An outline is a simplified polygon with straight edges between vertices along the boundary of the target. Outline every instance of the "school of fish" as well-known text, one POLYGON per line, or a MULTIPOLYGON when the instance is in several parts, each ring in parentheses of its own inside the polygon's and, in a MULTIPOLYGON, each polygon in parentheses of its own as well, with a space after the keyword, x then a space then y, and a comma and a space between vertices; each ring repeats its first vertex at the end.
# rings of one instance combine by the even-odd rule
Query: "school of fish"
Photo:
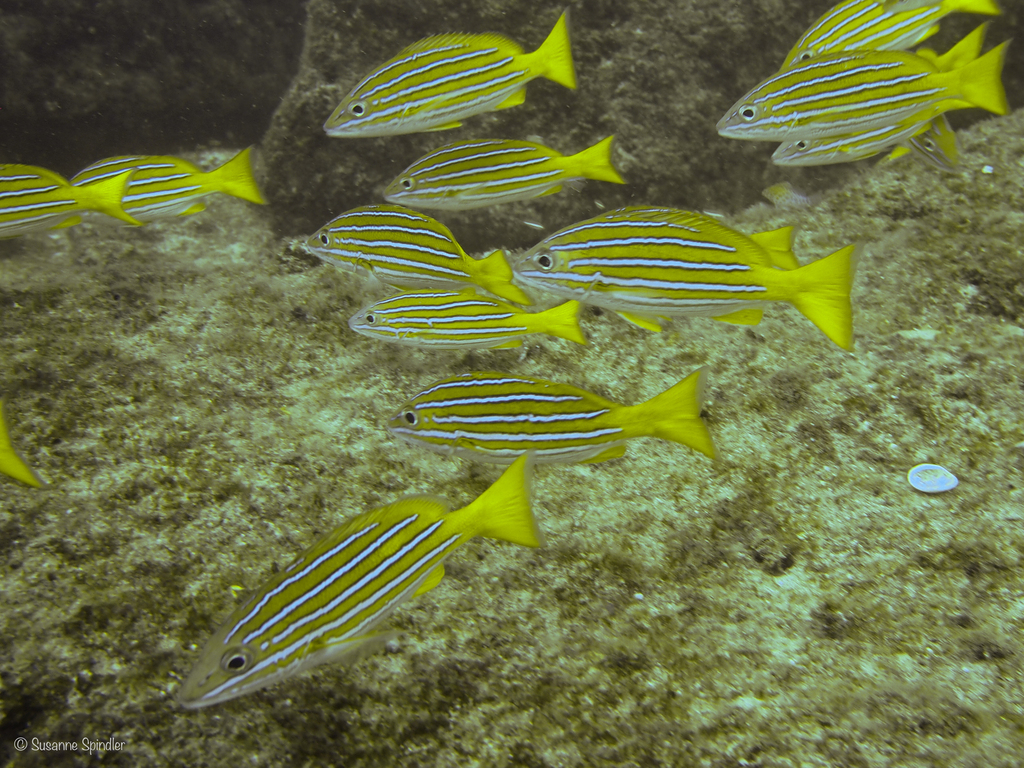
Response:
MULTIPOLYGON (((396 291, 361 308, 348 322, 354 332, 385 342, 441 349, 508 349, 535 333, 586 345, 578 319, 583 303, 604 308, 654 333, 672 318, 698 316, 741 325, 757 324, 773 302, 790 303, 831 342, 849 352, 855 347, 851 293, 860 252, 858 243, 842 244, 830 255, 802 266, 793 251, 793 227, 745 235, 706 214, 651 205, 630 206, 567 225, 523 253, 508 256, 499 248, 481 259, 467 255, 448 228, 422 210, 464 210, 553 195, 586 179, 625 184, 614 164, 613 135, 569 156, 531 141, 495 137, 445 144, 412 163, 386 186, 384 203, 367 204, 337 216, 306 239, 302 247, 326 263, 371 277, 396 291), (564 298, 565 302, 534 313, 529 292, 564 298)), ((376 630, 401 604, 434 588, 444 578, 444 561, 476 535, 534 548, 544 541, 531 511, 530 488, 534 463, 599 462, 624 456, 630 438, 652 437, 682 445, 713 459, 717 451, 701 412, 709 372, 701 367, 645 403, 622 405, 576 386, 504 371, 478 371, 439 379, 412 396, 386 420, 387 431, 404 442, 446 455, 508 465, 501 477, 466 508, 452 511, 443 499, 413 495, 349 518, 252 593, 208 639, 177 697, 185 708, 207 707, 264 688, 328 661, 351 663, 389 643, 395 634, 376 630)), ((748 91, 717 124, 722 137, 782 142, 772 159, 783 166, 851 162, 887 151, 890 160, 909 153, 940 170, 954 170, 958 161, 956 138, 945 112, 974 106, 1004 115, 1008 107, 1000 78, 1007 43, 983 53, 984 24, 943 54, 924 48, 908 51, 937 32, 938 21, 951 12, 999 15, 995 0, 848 0, 835 6, 798 39, 778 72, 748 91)), ((497 34, 440 34, 413 43, 360 80, 325 121, 329 137, 386 136, 451 129, 478 114, 523 105, 529 81, 543 77, 570 89, 577 85, 566 11, 537 50, 527 54, 516 42, 497 34)), ((87 218, 114 219, 136 227, 161 218, 198 214, 211 194, 222 193, 263 205, 247 149, 211 172, 167 156, 124 156, 97 161, 68 180, 41 167, 0 164, 0 239, 73 226, 87 218)), ((32 487, 46 484, 13 446, 0 401, 0 472, 32 487)), ((778 206, 814 204, 784 183, 764 191, 778 206)))

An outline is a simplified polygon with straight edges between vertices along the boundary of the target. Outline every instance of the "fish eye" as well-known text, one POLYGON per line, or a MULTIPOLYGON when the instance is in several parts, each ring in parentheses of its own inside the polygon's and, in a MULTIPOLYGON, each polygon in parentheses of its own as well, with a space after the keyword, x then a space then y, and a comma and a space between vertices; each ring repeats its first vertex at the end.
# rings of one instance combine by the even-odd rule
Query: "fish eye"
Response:
POLYGON ((415 426, 417 422, 417 416, 415 412, 411 410, 406 410, 408 411, 403 412, 402 417, 409 425, 415 426))
POLYGON ((805 140, 801 140, 795 143, 795 147, 799 150, 806 150, 808 147, 808 142, 805 140))
POLYGON ((815 53, 813 49, 809 49, 802 52, 799 56, 799 60, 804 61, 809 60, 814 57, 815 53))
POLYGON ((348 111, 352 114, 356 116, 361 116, 365 113, 366 109, 364 102, 352 102, 348 107, 348 111))
POLYGON ((554 260, 550 254, 546 252, 540 252, 535 258, 536 263, 542 270, 547 271, 551 270, 554 265, 554 260))
POLYGON ((220 663, 222 670, 230 674, 237 674, 246 671, 251 667, 253 660, 253 656, 250 650, 244 647, 239 647, 228 650, 222 657, 220 663))
POLYGON ((403 189, 407 191, 411 190, 414 185, 413 179, 409 177, 401 179, 400 184, 403 189))
POLYGON ((369 325, 373 325, 376 321, 376 317, 372 313, 365 316, 365 322, 369 325))
POLYGON ((928 138, 925 138, 922 143, 927 150, 932 152, 936 150, 936 146, 932 139, 928 138))
POLYGON ((319 235, 319 239, 322 245, 327 246, 330 244, 330 238, 325 232, 319 235))
POLYGON ((740 109, 739 112, 740 115, 744 120, 749 121, 755 119, 757 115, 757 111, 755 107, 751 105, 752 106, 746 106, 740 109))

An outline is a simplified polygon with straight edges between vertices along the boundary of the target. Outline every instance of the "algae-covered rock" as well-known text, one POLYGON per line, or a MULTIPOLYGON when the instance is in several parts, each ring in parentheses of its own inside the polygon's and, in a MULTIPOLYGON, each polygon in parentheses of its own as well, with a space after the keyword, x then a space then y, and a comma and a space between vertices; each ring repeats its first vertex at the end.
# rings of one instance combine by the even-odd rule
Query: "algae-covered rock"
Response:
MULTIPOLYGON (((760 325, 745 328, 697 318, 652 334, 590 309, 583 318, 588 347, 543 337, 520 351, 429 352, 387 345, 351 333, 345 319, 379 288, 312 260, 275 238, 265 209, 218 197, 204 214, 136 229, 92 225, 0 243, 0 380, 15 446, 52 485, 37 491, 0 477, 0 761, 17 766, 139 765, 400 766, 841 765, 916 768, 924 763, 1016 768, 1022 750, 1018 688, 1021 672, 1018 596, 1024 588, 1024 451, 1024 303, 1020 301, 1023 111, 967 131, 961 171, 944 175, 908 160, 868 169, 811 208, 783 212, 760 204, 728 220, 745 233, 797 225, 797 255, 805 262, 857 239, 866 245, 854 290, 856 351, 843 353, 792 308, 773 304, 760 325), (199 711, 184 711, 172 699, 206 639, 241 598, 346 517, 410 493, 440 494, 461 506, 491 484, 501 468, 440 457, 388 438, 382 422, 399 403, 434 379, 469 370, 504 370, 573 383, 628 404, 656 394, 703 364, 711 381, 704 412, 720 454, 716 462, 656 439, 632 441, 624 458, 602 464, 538 467, 534 505, 548 544, 537 551, 478 539, 450 559, 439 587, 401 607, 385 627, 405 633, 389 650, 350 667, 327 666, 249 696, 199 711), (909 466, 941 462, 962 480, 956 490, 932 498, 918 493, 905 480, 909 466), (16 740, 117 742, 92 758, 64 751, 14 751, 16 740)), ((192 158, 209 168, 229 155, 192 158)))

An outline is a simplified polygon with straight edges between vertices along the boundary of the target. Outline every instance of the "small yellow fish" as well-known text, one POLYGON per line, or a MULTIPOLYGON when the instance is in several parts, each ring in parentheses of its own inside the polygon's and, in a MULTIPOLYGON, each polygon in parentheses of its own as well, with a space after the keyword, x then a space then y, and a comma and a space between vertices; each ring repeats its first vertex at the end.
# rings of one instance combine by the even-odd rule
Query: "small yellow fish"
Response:
POLYGON ((47 483, 32 469, 14 447, 11 441, 6 425, 6 419, 4 403, 0 399, 0 472, 21 482, 36 488, 46 487, 47 483))
POLYGON ((426 38, 409 46, 365 77, 339 105, 323 127, 329 136, 346 137, 383 136, 457 128, 463 118, 490 111, 513 107, 525 102, 525 85, 535 78, 544 77, 571 89, 577 87, 567 28, 567 13, 563 13, 542 45, 529 55, 515 42, 497 34, 444 34, 426 38))
POLYGON ((246 148, 220 166, 208 172, 183 159, 170 156, 124 156, 108 158, 94 163, 74 176, 70 182, 74 185, 92 184, 130 170, 133 174, 121 200, 125 211, 138 220, 148 222, 159 218, 191 215, 206 210, 203 198, 216 193, 223 193, 257 204, 266 203, 254 179, 251 163, 251 148, 246 148))
POLYGON ((136 226, 142 223, 125 212, 121 206, 121 198, 133 172, 124 171, 111 178, 74 187, 64 176, 40 167, 17 164, 0 164, 0 238, 9 238, 49 229, 58 229, 73 226, 82 222, 82 212, 96 211, 136 226))
POLYGON ((507 302, 481 295, 470 288, 459 291, 408 291, 378 301, 364 308, 350 318, 349 327, 358 333, 385 341, 407 345, 445 349, 478 348, 510 348, 522 346, 524 335, 544 333, 581 344, 587 343, 578 324, 579 302, 570 301, 541 312, 528 313, 507 302))
POLYGON ((444 560, 475 537, 482 536, 530 547, 541 546, 543 538, 530 507, 531 461, 524 455, 504 472, 500 478, 469 505, 453 512, 445 501, 431 496, 410 496, 380 508, 350 518, 269 579, 245 603, 238 607, 208 640, 177 698, 185 708, 193 709, 221 703, 292 677, 304 670, 329 662, 351 664, 383 646, 394 634, 373 631, 403 603, 436 587, 444 577, 444 560))

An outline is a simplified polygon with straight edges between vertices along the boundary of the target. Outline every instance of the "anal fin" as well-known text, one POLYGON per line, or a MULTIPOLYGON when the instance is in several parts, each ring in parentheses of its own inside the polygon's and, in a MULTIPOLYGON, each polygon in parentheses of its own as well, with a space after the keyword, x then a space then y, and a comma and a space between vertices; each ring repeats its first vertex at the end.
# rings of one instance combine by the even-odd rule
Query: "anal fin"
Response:
POLYGON ((742 309, 727 314, 713 317, 716 321, 742 325, 756 325, 761 322, 763 314, 763 310, 759 309, 742 309))

